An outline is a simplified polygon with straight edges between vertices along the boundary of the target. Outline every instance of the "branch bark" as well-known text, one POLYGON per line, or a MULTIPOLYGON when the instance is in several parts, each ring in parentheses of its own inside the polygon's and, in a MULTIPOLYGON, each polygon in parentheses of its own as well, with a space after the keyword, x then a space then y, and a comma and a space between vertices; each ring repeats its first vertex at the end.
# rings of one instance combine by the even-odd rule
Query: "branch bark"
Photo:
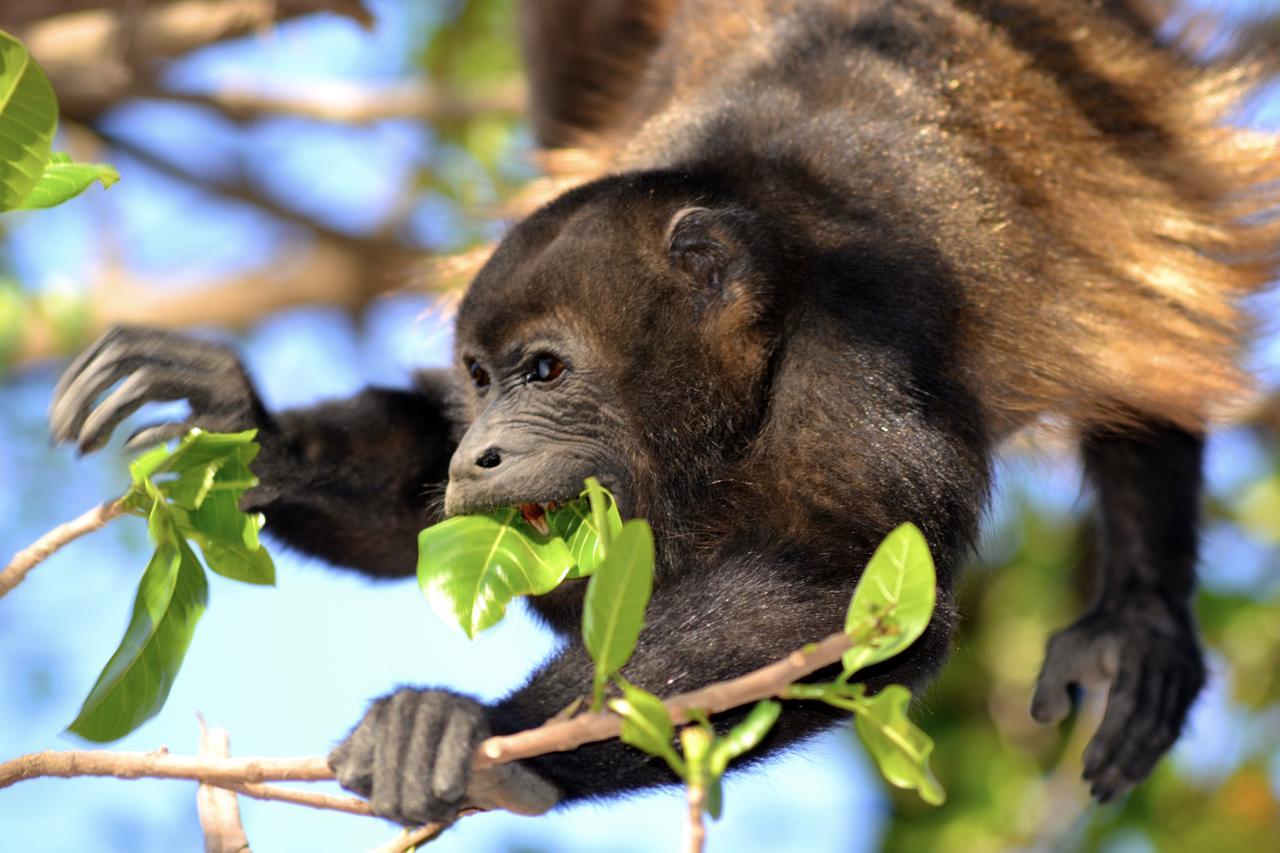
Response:
MULTIPOLYGON (((201 784, 197 791, 197 810, 205 841, 205 853, 249 853, 250 846, 241 821, 238 803, 235 793, 229 790, 201 784)), ((200 717, 199 756, 206 758, 229 758, 229 733, 224 729, 218 728, 210 729, 200 717)))
POLYGON ((16 554, 5 568, 0 571, 0 599, 20 584, 30 571, 66 544, 98 529, 124 513, 124 505, 118 500, 104 502, 73 520, 52 529, 31 545, 16 554))

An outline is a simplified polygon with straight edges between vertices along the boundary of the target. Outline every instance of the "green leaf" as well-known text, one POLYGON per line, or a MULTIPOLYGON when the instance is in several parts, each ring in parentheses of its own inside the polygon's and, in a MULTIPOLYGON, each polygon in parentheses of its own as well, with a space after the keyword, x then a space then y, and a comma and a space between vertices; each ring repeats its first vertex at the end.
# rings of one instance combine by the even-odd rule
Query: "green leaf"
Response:
POLYGON ((594 478, 590 478, 584 494, 588 496, 586 500, 574 501, 550 513, 547 520, 553 533, 565 540, 575 565, 569 574, 569 578, 587 577, 594 573, 605 556, 609 542, 621 532, 623 523, 615 502, 606 490, 602 488, 594 478), (604 517, 603 529, 599 520, 604 517))
POLYGON ((934 745, 930 737, 912 723, 907 715, 907 707, 912 694, 902 685, 890 685, 873 697, 860 699, 855 708, 855 727, 860 738, 877 763, 884 778, 897 787, 917 790, 924 801, 932 805, 941 805, 945 800, 945 793, 929 767, 928 760, 934 745))
POLYGON ((782 704, 774 700, 761 700, 755 705, 744 720, 715 742, 709 757, 709 768, 713 777, 718 778, 723 775, 730 761, 744 754, 757 746, 777 720, 782 710, 782 704))
MULTIPOLYGON (((274 585, 276 581, 274 563, 267 549, 259 544, 251 546, 241 542, 226 543, 212 540, 196 532, 192 535, 200 548, 206 565, 216 573, 234 580, 261 585, 274 585)), ((262 514, 241 514, 252 529, 255 540, 258 532, 266 520, 262 514)))
POLYGON ((880 545, 869 562, 855 589, 847 615, 845 629, 858 643, 843 654, 844 674, 848 676, 865 667, 897 655, 913 643, 928 625, 935 605, 936 591, 935 567, 924 536, 914 524, 906 523, 895 529, 880 545))
POLYGON ((617 681, 623 693, 623 697, 609 700, 608 707, 622 717, 620 740, 649 754, 663 758, 680 778, 685 779, 687 775, 685 763, 676 752, 673 745, 675 733, 671 719, 661 700, 656 696, 620 678, 617 681))
POLYGON ((230 472, 235 478, 248 479, 252 477, 246 466, 257 456, 258 448, 254 441, 257 431, 251 430, 235 433, 211 433, 194 428, 172 448, 160 446, 141 454, 130 463, 130 472, 134 483, 138 484, 159 474, 173 472, 181 475, 194 469, 213 464, 220 467, 233 461, 238 465, 230 472))
POLYGON ((574 565, 565 541, 555 536, 542 536, 523 519, 518 508, 511 507, 480 515, 456 516, 422 531, 419 536, 418 581, 433 609, 443 618, 456 623, 471 637, 502 620, 507 605, 515 596, 546 593, 555 588, 574 565))
POLYGON ((630 658, 643 625, 643 617, 652 589, 654 558, 654 547, 652 533, 646 521, 635 519, 625 523, 621 532, 608 550, 607 556, 590 578, 585 596, 583 619, 583 640, 596 666, 594 707, 598 707, 604 686, 609 676, 621 669, 630 658))
POLYGON ((57 123, 58 112, 55 94, 47 78, 19 41, 0 30, 0 212, 18 208, 37 184, 48 162, 57 123))
POLYGON ((17 209, 36 209, 53 207, 80 194, 96 181, 100 182, 105 190, 119 181, 120 175, 112 166, 104 164, 86 164, 74 163, 68 155, 55 152, 50 157, 36 184, 22 201, 17 209))
POLYGON ((204 573, 195 556, 185 544, 174 545, 166 542, 157 549, 140 582, 130 622, 123 639, 101 674, 69 729, 91 741, 104 742, 123 737, 156 714, 163 705, 189 645, 195 626, 207 603, 207 584, 204 573))

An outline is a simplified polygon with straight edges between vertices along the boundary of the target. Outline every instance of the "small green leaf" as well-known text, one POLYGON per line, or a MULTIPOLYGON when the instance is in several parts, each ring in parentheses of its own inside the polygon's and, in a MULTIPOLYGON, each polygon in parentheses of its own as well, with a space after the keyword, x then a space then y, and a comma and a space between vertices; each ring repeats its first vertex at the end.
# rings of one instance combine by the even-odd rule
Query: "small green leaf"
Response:
POLYGON ((923 535, 915 525, 906 522, 891 532, 877 549, 856 586, 847 615, 845 630, 858 642, 843 655, 844 675, 848 676, 865 667, 897 655, 913 643, 928 625, 935 605, 936 579, 933 561, 923 535))
POLYGON ((0 212, 18 208, 37 184, 48 163, 52 141, 56 130, 58 111, 55 94, 46 76, 19 41, 0 30, 0 212))
MULTIPOLYGON (((206 565, 216 573, 234 580, 261 585, 274 585, 276 581, 274 563, 267 549, 259 544, 251 547, 242 542, 227 543, 215 541, 194 532, 192 536, 199 546, 206 565)), ((265 521, 264 515, 260 514, 243 514, 248 526, 254 530, 254 537, 265 521)))
POLYGON ((106 189, 119 182, 120 176, 114 167, 104 164, 86 164, 74 163, 68 155, 56 152, 51 154, 49 160, 35 185, 17 209, 36 209, 53 207, 79 195, 97 180, 106 189))
POLYGON ((188 511, 198 509, 207 497, 213 486, 220 466, 216 463, 184 471, 180 476, 162 485, 162 491, 173 503, 188 511))
POLYGON ((608 707, 623 718, 620 737, 622 741, 651 755, 663 758, 680 778, 685 779, 687 775, 685 764, 676 752, 673 745, 675 733, 673 724, 665 707, 658 697, 622 679, 617 679, 624 697, 609 700, 608 707))
POLYGON ((902 685, 890 685, 873 697, 859 699, 855 709, 855 726, 861 740, 875 759, 885 779, 897 787, 917 790, 924 801, 932 805, 941 805, 945 800, 945 793, 930 769, 928 760, 934 745, 929 736, 913 724, 907 715, 907 707, 911 697, 910 692, 902 685))
POLYGON ((583 618, 583 640, 596 666, 595 675, 594 707, 599 707, 603 689, 609 676, 620 670, 630 658, 643 625, 643 617, 652 589, 654 558, 654 545, 651 531, 646 521, 635 519, 625 523, 621 532, 611 545, 604 560, 590 578, 585 596, 583 618))
POLYGON ((140 582, 132 616, 124 637, 104 669, 69 729, 91 741, 104 742, 123 737, 156 714, 163 705, 186 652, 196 625, 207 603, 207 584, 204 573, 195 556, 184 543, 177 545, 165 543, 157 549, 140 582))
POLYGON ((744 720, 715 742, 709 757, 709 767, 713 776, 718 779, 726 770, 730 761, 744 754, 757 746, 777 720, 782 710, 782 704, 774 700, 762 700, 755 705, 744 720))
POLYGON ((541 535, 523 519, 518 508, 511 507, 480 515, 456 516, 422 531, 419 536, 418 581, 433 609, 443 618, 456 623, 471 637, 500 621, 509 602, 516 596, 545 593, 555 588, 574 565, 566 543, 558 537, 541 535))
POLYGON ((598 518, 599 514, 593 511, 592 498, 574 501, 550 513, 548 519, 552 532, 565 540, 575 564, 568 577, 573 579, 592 575, 605 555, 608 543, 621 532, 623 523, 615 502, 610 495, 591 477, 584 495, 594 495, 597 504, 603 504, 605 536, 601 537, 598 518), (595 491, 591 491, 591 483, 595 486, 595 491))

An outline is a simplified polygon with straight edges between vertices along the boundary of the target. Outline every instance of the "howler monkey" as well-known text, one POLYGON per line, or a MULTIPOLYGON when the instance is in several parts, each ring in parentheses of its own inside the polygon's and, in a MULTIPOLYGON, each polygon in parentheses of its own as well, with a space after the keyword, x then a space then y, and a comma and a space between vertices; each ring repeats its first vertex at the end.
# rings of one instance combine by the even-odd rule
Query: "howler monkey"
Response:
MULTIPOLYGON (((938 609, 926 634, 872 676, 918 686, 942 664, 955 616, 952 589, 988 498, 993 450, 1013 430, 1045 418, 1073 425, 1097 502, 1102 575, 1096 600, 1081 619, 1052 638, 1031 711, 1041 723, 1064 719, 1071 685, 1109 680, 1108 709, 1084 759, 1084 775, 1103 802, 1138 784, 1174 741, 1205 676, 1191 611, 1204 431, 1215 411, 1240 394, 1238 297, 1261 288, 1275 270, 1276 143, 1218 123, 1248 81, 1241 69, 1206 66, 1165 41, 1145 4, 1106 0, 543 0, 522 6, 536 132, 544 143, 590 145, 607 169, 516 224, 475 279, 457 314, 456 365, 421 374, 412 390, 374 390, 314 408, 269 414, 229 350, 154 330, 115 328, 74 363, 60 382, 51 414, 55 436, 94 450, 128 414, 152 399, 189 399, 190 421, 141 431, 135 445, 174 437, 189 427, 260 430, 259 487, 245 499, 281 541, 377 577, 412 573, 417 531, 447 514, 569 497, 593 474, 616 494, 624 514, 650 519, 660 555, 647 626, 624 677, 664 695, 739 675, 838 628, 860 569, 885 533, 907 519, 923 528, 938 564, 938 609), (447 482, 443 504, 422 497, 447 482)), ((465 802, 471 749, 483 736, 533 727, 591 690, 592 669, 578 635, 581 581, 529 603, 566 641, 523 687, 490 706, 444 690, 401 689, 378 701, 330 759, 342 785, 370 797, 375 813, 409 822, 450 818, 465 802)), ((615 740, 523 762, 565 802, 673 781, 664 764, 615 740)), ((789 704, 766 745, 784 747, 837 719, 814 702, 789 704)))

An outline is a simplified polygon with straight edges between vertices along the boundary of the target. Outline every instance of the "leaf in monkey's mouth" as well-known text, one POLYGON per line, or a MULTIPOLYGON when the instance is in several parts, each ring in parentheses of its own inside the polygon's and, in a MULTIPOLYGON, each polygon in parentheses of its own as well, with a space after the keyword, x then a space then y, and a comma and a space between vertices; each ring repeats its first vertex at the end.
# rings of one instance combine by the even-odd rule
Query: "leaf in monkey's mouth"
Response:
POLYGON ((508 601, 519 595, 545 595, 566 580, 584 578, 593 573, 605 557, 606 539, 618 535, 623 527, 616 500, 592 478, 581 496, 568 499, 520 502, 473 514, 455 516, 420 532, 418 574, 420 586, 438 613, 461 626, 469 637, 502 619, 508 601))

